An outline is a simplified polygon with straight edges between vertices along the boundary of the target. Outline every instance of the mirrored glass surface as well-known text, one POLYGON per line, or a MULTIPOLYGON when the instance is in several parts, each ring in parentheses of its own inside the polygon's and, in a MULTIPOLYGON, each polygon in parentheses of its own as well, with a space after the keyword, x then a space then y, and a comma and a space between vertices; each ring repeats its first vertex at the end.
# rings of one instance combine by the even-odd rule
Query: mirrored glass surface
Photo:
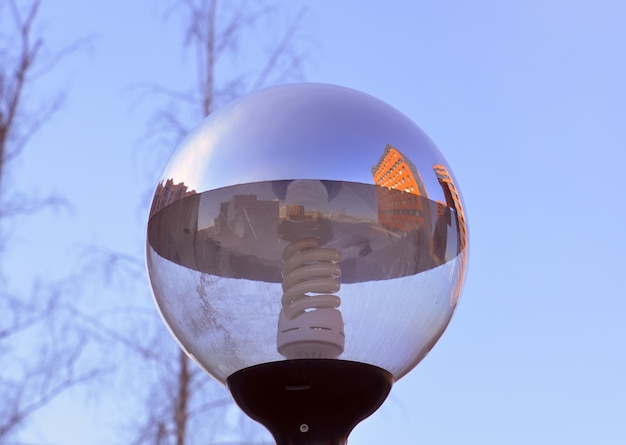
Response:
POLYGON ((155 297, 164 320, 183 348, 212 375, 222 381, 237 370, 260 363, 295 358, 333 358, 365 362, 387 369, 397 380, 418 363, 439 339, 453 314, 464 278, 467 250, 467 226, 462 199, 451 170, 434 144, 413 122, 387 104, 354 90, 322 84, 299 84, 267 89, 240 99, 206 119, 183 143, 167 166, 154 194, 147 232, 148 269, 155 297))

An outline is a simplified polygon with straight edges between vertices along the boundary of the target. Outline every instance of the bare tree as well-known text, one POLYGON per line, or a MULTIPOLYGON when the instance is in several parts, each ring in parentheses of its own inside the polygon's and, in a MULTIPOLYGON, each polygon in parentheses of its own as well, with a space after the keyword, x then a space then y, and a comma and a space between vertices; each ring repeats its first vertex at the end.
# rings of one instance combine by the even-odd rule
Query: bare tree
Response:
MULTIPOLYGON (((2 268, 0 272, 0 391, 0 442, 5 443, 11 438, 16 437, 32 416, 64 392, 94 377, 97 371, 83 368, 80 359, 86 339, 66 318, 60 317, 60 298, 69 291, 65 283, 39 282, 23 292, 12 290, 2 268)), ((29 139, 46 123, 59 108, 64 95, 59 94, 50 101, 30 101, 33 84, 57 65, 76 45, 71 46, 48 57, 42 57, 45 45, 43 37, 34 32, 41 0, 34 0, 24 8, 24 2, 13 0, 0 0, 0 226, 5 227, 7 221, 21 214, 32 212, 61 200, 53 197, 38 201, 26 199, 8 187, 7 175, 11 162, 23 152, 29 139)), ((0 243, 4 248, 7 236, 4 230, 0 233, 0 243)))
POLYGON ((167 12, 167 19, 177 18, 182 19, 183 33, 183 49, 192 56, 195 73, 187 88, 181 86, 171 87, 153 83, 142 83, 136 86, 142 97, 158 95, 163 99, 163 107, 153 115, 148 127, 146 146, 152 151, 141 159, 149 170, 150 175, 161 169, 164 162, 183 137, 201 120, 217 108, 244 94, 266 86, 304 79, 303 61, 307 59, 310 42, 303 37, 300 30, 306 15, 306 9, 299 10, 296 14, 285 19, 286 12, 276 5, 261 1, 253 3, 233 0, 222 2, 215 0, 183 0, 172 2, 167 12), (252 53, 263 62, 253 68, 236 56, 245 53, 252 53), (221 64, 244 65, 234 76, 231 68, 228 77, 222 79, 221 64), (277 34, 281 26, 285 28, 282 33, 277 34))
MULTIPOLYGON (((3 62, 0 70, 0 178, 4 176, 6 162, 20 154, 23 149, 27 139, 41 123, 39 118, 30 124, 33 128, 22 129, 23 124, 20 120, 23 95, 28 78, 32 71, 43 42, 41 38, 35 38, 33 42, 32 30, 39 6, 39 1, 35 1, 27 11, 25 17, 21 15, 14 1, 5 2, 1 7, 10 9, 15 27, 16 36, 4 36, 7 40, 5 44, 0 50, 3 62)), ((49 114, 47 110, 41 118, 45 119, 49 114)), ((54 111, 56 104, 48 111, 54 111)))
POLYGON ((44 38, 35 32, 35 24, 42 0, 33 0, 26 9, 20 9, 16 0, 0 0, 0 17, 7 14, 1 23, 3 27, 0 33, 0 116, 0 203, 0 216, 34 212, 48 205, 58 205, 64 201, 57 197, 49 197, 38 201, 22 196, 11 196, 7 189, 7 168, 24 150, 28 142, 53 115, 58 111, 64 100, 64 92, 59 92, 48 100, 29 101, 32 87, 40 79, 50 72, 71 53, 86 43, 85 39, 78 40, 74 43, 53 53, 46 51, 44 38))
POLYGON ((0 374, 0 443, 5 443, 9 438, 14 437, 26 426, 30 418, 64 392, 91 380, 100 373, 96 368, 84 368, 81 357, 87 339, 83 332, 75 327, 67 318, 61 317, 58 305, 59 297, 65 290, 65 285, 61 283, 55 285, 47 282, 45 286, 39 286, 27 297, 20 297, 2 292, 0 296, 0 311, 3 315, 0 327, 0 359, 3 364, 0 374))
MULTIPOLYGON (((164 106, 151 120, 149 133, 167 149, 150 152, 160 164, 192 126, 208 115, 217 107, 244 93, 272 84, 303 79, 302 63, 306 55, 303 49, 298 47, 299 30, 304 16, 303 10, 289 19, 283 32, 276 37, 276 23, 282 10, 261 2, 229 2, 222 5, 216 0, 182 0, 174 3, 168 11, 168 17, 181 17, 184 28, 184 48, 192 52, 196 74, 187 90, 152 84, 141 84, 141 91, 153 97, 156 92, 164 99, 164 106), (275 38, 257 51, 265 51, 262 64, 224 81, 218 81, 222 61, 245 48, 250 36, 258 41, 269 36, 275 38), (265 27, 273 31, 263 33, 265 27)), ((141 349, 162 352, 147 359, 161 371, 148 394, 145 419, 138 425, 135 444, 167 444, 186 445, 224 440, 225 435, 241 443, 248 443, 258 436, 258 431, 247 418, 242 417, 224 388, 214 382, 175 345, 171 339, 159 336, 153 345, 141 349), (228 425, 232 425, 233 431, 228 431, 228 425)))

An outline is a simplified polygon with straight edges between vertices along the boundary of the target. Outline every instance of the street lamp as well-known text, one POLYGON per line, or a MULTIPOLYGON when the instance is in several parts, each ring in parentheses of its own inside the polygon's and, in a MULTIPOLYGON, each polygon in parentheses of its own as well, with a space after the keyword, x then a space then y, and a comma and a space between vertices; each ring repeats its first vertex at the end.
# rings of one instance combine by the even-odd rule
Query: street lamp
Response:
POLYGON ((167 165, 154 194, 147 232, 147 260, 149 276, 157 306, 166 324, 185 352, 214 378, 226 385, 242 410, 268 428, 279 444, 343 444, 356 424, 374 412, 385 401, 393 383, 415 367, 436 343, 451 319, 462 286, 467 256, 467 229, 462 200, 450 168, 432 141, 403 114, 371 96, 343 87, 321 84, 294 84, 265 89, 239 99, 208 117, 184 140, 167 165))

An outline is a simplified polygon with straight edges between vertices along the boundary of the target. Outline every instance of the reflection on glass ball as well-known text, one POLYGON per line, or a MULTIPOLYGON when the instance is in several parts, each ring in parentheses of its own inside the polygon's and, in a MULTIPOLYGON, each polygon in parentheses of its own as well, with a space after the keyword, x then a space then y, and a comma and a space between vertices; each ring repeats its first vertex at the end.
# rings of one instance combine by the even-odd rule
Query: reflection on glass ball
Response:
POLYGON ((467 250, 467 229, 462 199, 451 169, 432 141, 406 116, 375 98, 347 88, 320 84, 295 84, 266 89, 241 98, 208 117, 178 148, 165 170, 155 191, 148 224, 147 249, 148 272, 156 301, 165 322, 186 352, 204 369, 221 382, 239 370, 264 363, 296 359, 333 359, 364 363, 386 370, 397 380, 407 373, 428 353, 444 331, 455 309, 465 273, 467 250))

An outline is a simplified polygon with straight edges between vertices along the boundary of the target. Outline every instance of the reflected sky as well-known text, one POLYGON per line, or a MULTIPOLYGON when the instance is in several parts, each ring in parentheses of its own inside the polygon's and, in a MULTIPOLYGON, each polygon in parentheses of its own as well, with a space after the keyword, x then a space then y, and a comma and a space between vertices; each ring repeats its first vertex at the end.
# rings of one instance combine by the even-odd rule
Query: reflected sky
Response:
POLYGON ((186 138, 165 169, 162 178, 184 183, 199 192, 240 184, 281 179, 323 179, 373 184, 372 169, 379 161, 383 150, 389 145, 395 147, 411 159, 419 171, 428 172, 422 178, 432 200, 445 200, 432 169, 432 165, 441 164, 450 170, 434 143, 408 118, 387 104, 370 96, 347 88, 322 84, 293 84, 266 89, 237 100, 210 116, 186 138))

